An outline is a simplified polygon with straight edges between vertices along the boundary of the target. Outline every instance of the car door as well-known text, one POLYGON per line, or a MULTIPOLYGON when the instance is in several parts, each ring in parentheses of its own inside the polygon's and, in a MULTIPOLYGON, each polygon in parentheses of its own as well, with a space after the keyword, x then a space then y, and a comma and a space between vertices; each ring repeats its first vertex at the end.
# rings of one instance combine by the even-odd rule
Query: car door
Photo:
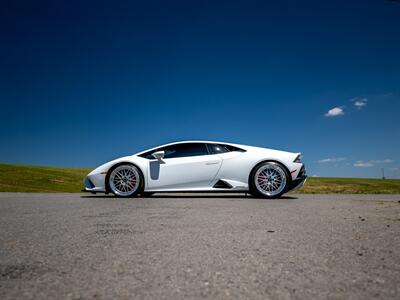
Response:
POLYGON ((206 146, 204 143, 179 143, 157 149, 157 151, 165 151, 164 158, 160 160, 154 159, 150 159, 149 163, 148 188, 152 190, 171 190, 203 188, 209 187, 221 166, 222 160, 218 155, 210 155, 206 146))

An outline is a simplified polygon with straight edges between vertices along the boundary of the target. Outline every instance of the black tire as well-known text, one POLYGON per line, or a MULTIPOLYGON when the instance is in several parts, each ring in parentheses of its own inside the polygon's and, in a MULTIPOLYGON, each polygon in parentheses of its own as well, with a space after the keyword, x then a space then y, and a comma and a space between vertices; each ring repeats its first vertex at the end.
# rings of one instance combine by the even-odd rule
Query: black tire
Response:
POLYGON ((289 173, 286 168, 281 164, 277 162, 268 161, 257 164, 253 169, 250 174, 249 179, 249 191, 254 197, 261 198, 272 199, 281 197, 288 189, 290 185, 291 179, 289 173), (259 170, 265 168, 265 167, 277 169, 281 170, 280 174, 285 177, 283 186, 284 187, 280 186, 281 190, 276 194, 268 195, 267 192, 261 192, 259 187, 257 187, 256 183, 256 179, 255 177, 258 171, 259 170))
POLYGON ((112 193, 116 197, 122 198, 126 198, 135 197, 142 193, 144 188, 144 177, 141 171, 138 167, 133 164, 129 163, 121 163, 114 165, 107 173, 105 180, 106 186, 106 193, 112 193), (122 166, 126 166, 132 168, 136 171, 139 178, 139 182, 138 186, 134 192, 127 195, 118 194, 110 185, 110 177, 114 170, 122 166))

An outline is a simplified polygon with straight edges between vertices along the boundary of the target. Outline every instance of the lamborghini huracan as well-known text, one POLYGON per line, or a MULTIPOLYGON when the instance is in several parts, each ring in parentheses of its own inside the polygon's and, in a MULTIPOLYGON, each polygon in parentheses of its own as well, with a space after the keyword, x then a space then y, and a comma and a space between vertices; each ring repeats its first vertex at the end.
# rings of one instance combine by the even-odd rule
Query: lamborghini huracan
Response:
POLYGON ((183 141, 163 145, 128 156, 111 161, 100 166, 88 174, 84 180, 84 191, 95 193, 111 193, 118 197, 149 196, 156 192, 248 192, 256 197, 271 198, 277 198, 289 191, 297 190, 303 186, 307 178, 304 165, 301 160, 301 154, 258 147, 229 143, 206 141, 183 141))

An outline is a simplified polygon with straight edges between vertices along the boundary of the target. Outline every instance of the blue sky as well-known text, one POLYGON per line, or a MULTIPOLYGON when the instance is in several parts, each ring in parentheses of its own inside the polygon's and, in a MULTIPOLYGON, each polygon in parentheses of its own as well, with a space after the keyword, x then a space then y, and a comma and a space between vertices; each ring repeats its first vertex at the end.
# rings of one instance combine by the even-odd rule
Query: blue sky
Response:
POLYGON ((400 3, 380 0, 372 1, 94 1, 6 1, 0 12, 0 99, 1 103, 0 136, 0 162, 79 167, 93 167, 108 160, 171 141, 187 139, 219 140, 303 152, 309 175, 352 177, 379 177, 383 166, 388 177, 400 178, 400 3))

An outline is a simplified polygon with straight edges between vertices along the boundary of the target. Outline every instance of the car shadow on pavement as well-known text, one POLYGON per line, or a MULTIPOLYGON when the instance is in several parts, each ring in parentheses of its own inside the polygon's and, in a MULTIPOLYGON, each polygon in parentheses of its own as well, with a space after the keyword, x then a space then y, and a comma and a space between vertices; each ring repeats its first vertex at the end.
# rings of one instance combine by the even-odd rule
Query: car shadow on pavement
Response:
MULTIPOLYGON (((191 194, 186 195, 183 193, 179 195, 173 194, 175 195, 159 193, 161 194, 143 197, 142 196, 130 198, 133 199, 159 199, 163 199, 167 198, 172 199, 185 199, 203 198, 203 199, 207 198, 211 198, 220 199, 224 198, 233 199, 231 198, 240 199, 264 199, 262 198, 254 197, 248 194, 247 195, 241 194, 224 194, 222 195, 217 193, 213 195, 207 194, 206 195, 198 194, 195 195, 191 194)), ((109 198, 120 199, 112 195, 82 195, 81 198, 109 198)), ((265 199, 268 200, 294 200, 299 198, 290 196, 284 196, 274 199, 265 199)))

